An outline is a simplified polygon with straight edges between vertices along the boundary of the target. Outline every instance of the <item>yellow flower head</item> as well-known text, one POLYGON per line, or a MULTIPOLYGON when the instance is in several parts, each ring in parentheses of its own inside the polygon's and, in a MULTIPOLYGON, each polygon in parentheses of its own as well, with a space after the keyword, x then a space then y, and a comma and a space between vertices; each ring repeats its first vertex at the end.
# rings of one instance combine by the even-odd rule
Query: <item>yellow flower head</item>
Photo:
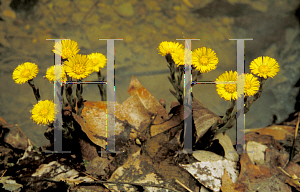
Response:
POLYGON ((61 81, 67 81, 66 75, 64 69, 64 67, 60 65, 58 65, 52 66, 49 68, 48 67, 46 74, 44 78, 47 78, 50 82, 54 82, 55 80, 56 74, 59 78, 59 74, 61 77, 61 81))
POLYGON ((106 57, 103 54, 99 53, 91 53, 93 54, 89 54, 88 57, 91 61, 92 59, 93 67, 93 68, 95 72, 99 72, 100 68, 104 68, 105 64, 106 66, 107 61, 106 57))
POLYGON ((250 68, 252 73, 260 77, 264 77, 266 80, 268 76, 269 77, 273 78, 280 70, 278 63, 274 58, 271 58, 267 56, 260 56, 252 61, 250 64, 250 68))
POLYGON ((212 70, 216 69, 216 65, 217 65, 219 61, 217 56, 216 55, 216 54, 212 49, 204 47, 202 47, 193 51, 192 56, 192 63, 195 68, 202 73, 208 72, 212 70))
POLYGON ((182 49, 184 48, 182 44, 177 43, 179 42, 174 43, 176 42, 172 42, 162 41, 164 42, 160 43, 159 48, 158 46, 159 54, 163 55, 161 56, 165 56, 165 55, 174 53, 176 49, 182 49))
POLYGON ((85 55, 78 54, 70 58, 69 59, 69 60, 64 62, 64 68, 68 75, 73 78, 78 79, 82 79, 87 77, 92 73, 94 72, 94 68, 92 60, 88 59, 89 58, 85 55))
POLYGON ((57 54, 61 56, 63 59, 67 59, 77 54, 79 51, 77 42, 72 40, 62 40, 61 43, 61 47, 58 41, 57 43, 56 43, 53 50, 52 51, 57 54), (57 52, 54 51, 57 49, 57 52))
POLYGON ((14 71, 12 77, 16 84, 22 84, 32 79, 36 76, 39 71, 38 66, 36 64, 29 62, 25 62, 17 67, 14 71))
MULTIPOLYGON (((228 71, 230 72, 224 71, 226 72, 222 74, 216 79, 215 83, 216 82, 217 91, 221 98, 223 98, 226 100, 235 100, 243 94, 243 88, 242 86, 238 86, 238 90, 236 85, 237 83, 237 72, 235 71, 236 72, 228 71)), ((242 83, 241 79, 240 81, 239 79, 239 83, 242 83)))
MULTIPOLYGON (((189 54, 187 54, 189 50, 188 49, 184 49, 184 48, 182 49, 177 49, 172 53, 171 54, 173 60, 177 66, 178 68, 181 65, 187 64, 191 64, 191 57, 189 58, 185 58, 185 55, 189 56, 187 55, 189 54), (185 64, 185 59, 188 62, 186 63, 185 64)), ((191 53, 190 56, 192 55, 191 53)))
POLYGON ((258 92, 260 85, 259 81, 258 81, 257 77, 256 77, 251 74, 246 74, 245 77, 245 83, 244 90, 245 96, 252 96, 258 92))
POLYGON ((47 125, 45 124, 51 123, 54 121, 55 111, 55 106, 53 102, 48 100, 43 100, 45 101, 40 101, 36 104, 34 106, 32 110, 31 111, 32 114, 31 119, 37 123, 38 124, 42 124, 47 125))

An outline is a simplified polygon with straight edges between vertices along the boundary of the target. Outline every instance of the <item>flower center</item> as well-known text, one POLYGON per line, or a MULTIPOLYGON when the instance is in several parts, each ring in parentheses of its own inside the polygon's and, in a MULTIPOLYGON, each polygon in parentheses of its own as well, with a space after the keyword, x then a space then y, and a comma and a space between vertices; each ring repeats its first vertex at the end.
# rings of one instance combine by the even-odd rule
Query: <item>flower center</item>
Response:
POLYGON ((200 63, 203 65, 207 65, 208 63, 208 58, 206 56, 202 56, 200 59, 200 63))
POLYGON ((269 72, 270 70, 270 68, 266 65, 261 65, 258 70, 260 71, 258 72, 265 74, 269 72))
POLYGON ((85 70, 84 66, 81 64, 76 64, 74 67, 74 72, 77 74, 82 74, 85 70))
POLYGON ((236 91, 236 84, 226 84, 225 86, 225 90, 230 93, 232 93, 236 91))
POLYGON ((66 49, 63 49, 63 54, 67 57, 71 56, 72 55, 72 51, 68 48, 64 48, 66 49))
POLYGON ((22 73, 23 78, 24 77, 28 77, 30 74, 30 70, 28 69, 24 69, 22 73))
POLYGON ((48 109, 44 108, 40 110, 41 117, 42 116, 44 117, 47 116, 48 112, 48 109))

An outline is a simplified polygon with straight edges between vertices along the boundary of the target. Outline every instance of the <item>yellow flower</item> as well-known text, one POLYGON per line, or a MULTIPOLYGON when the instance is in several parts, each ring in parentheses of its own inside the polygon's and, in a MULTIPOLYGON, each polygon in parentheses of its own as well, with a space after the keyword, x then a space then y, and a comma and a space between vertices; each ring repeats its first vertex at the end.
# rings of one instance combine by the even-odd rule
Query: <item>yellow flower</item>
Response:
POLYGON ((258 81, 257 77, 256 77, 251 74, 246 74, 245 77, 245 83, 244 90, 245 96, 252 96, 258 92, 260 85, 259 81, 258 81))
MULTIPOLYGON (((226 70, 225 73, 222 74, 216 79, 215 84, 216 82, 217 91, 221 98, 223 98, 226 100, 237 100, 237 98, 241 96, 242 93, 243 95, 243 87, 239 86, 238 87, 238 91, 236 86, 237 82, 237 72, 235 71, 236 72, 229 71, 229 74, 226 70)), ((240 81, 239 81, 240 83, 242 82, 240 81)))
POLYGON ((192 56, 192 63, 195 68, 202 73, 208 72, 212 70, 216 69, 216 65, 217 65, 219 61, 217 56, 216 55, 216 54, 212 49, 204 47, 202 47, 193 51, 192 56))
POLYGON ((51 66, 52 67, 48 68, 46 74, 44 78, 47 78, 50 82, 54 82, 55 80, 56 75, 55 77, 56 73, 57 74, 59 78, 59 74, 61 74, 61 81, 67 81, 66 75, 64 69, 64 67, 60 65, 56 66, 58 65, 53 66, 55 65, 51 66))
POLYGON ((35 105, 31 111, 32 114, 31 119, 37 123, 38 124, 42 124, 47 125, 45 124, 51 123, 54 121, 55 111, 54 107, 55 107, 54 103, 53 102, 48 100, 43 100, 45 101, 40 101, 35 105))
POLYGON ((91 53, 93 54, 89 54, 88 57, 91 61, 92 59, 93 67, 93 68, 95 72, 99 72, 100 68, 104 68, 104 67, 106 64, 107 60, 105 56, 103 54, 99 53, 91 53))
POLYGON ((260 77, 264 77, 266 80, 268 76, 269 77, 273 78, 277 73, 280 69, 277 61, 273 58, 271 58, 267 56, 260 56, 252 61, 250 65, 251 72, 256 75, 260 77))
POLYGON ((185 52, 186 53, 190 50, 186 49, 177 49, 172 53, 171 54, 172 58, 175 63, 175 65, 176 63, 178 68, 180 64, 181 65, 184 65, 185 63, 185 60, 188 62, 186 64, 191 64, 191 58, 189 58, 185 59, 185 52))
POLYGON ((39 71, 38 66, 36 64, 29 62, 25 62, 17 67, 14 71, 12 77, 16 84, 22 84, 32 79, 36 76, 39 71))
POLYGON ((64 62, 64 68, 68 75, 73 78, 78 79, 82 79, 88 77, 92 72, 93 74, 93 64, 92 60, 88 59, 89 58, 85 55, 78 54, 70 58, 69 59, 69 60, 64 62))
POLYGON ((174 43, 176 42, 172 42, 162 41, 164 42, 160 43, 159 48, 158 46, 159 54, 163 55, 161 56, 165 56, 165 55, 174 53, 176 49, 182 49, 184 48, 182 44, 177 43, 179 42, 174 43))
POLYGON ((52 51, 57 54, 60 55, 63 59, 67 59, 75 55, 79 52, 78 46, 76 41, 70 40, 63 40, 61 41, 61 45, 60 47, 59 42, 56 43, 53 50, 52 51), (57 49, 57 53, 55 51, 56 47, 57 49))

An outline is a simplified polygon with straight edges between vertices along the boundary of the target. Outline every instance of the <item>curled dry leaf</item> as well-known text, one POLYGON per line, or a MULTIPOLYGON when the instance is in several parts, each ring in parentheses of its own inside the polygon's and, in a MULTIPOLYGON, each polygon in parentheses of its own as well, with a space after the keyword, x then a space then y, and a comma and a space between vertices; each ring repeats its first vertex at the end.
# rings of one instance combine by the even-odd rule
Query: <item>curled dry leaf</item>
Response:
POLYGON ((151 117, 151 115, 147 109, 146 109, 141 101, 137 95, 131 95, 127 100, 123 102, 122 106, 122 110, 121 112, 124 117, 128 123, 132 125, 138 130, 142 129, 141 128, 141 123, 144 121, 148 121, 151 117))
POLYGON ((163 123, 159 124, 155 124, 151 126, 151 135, 152 137, 158 135, 158 134, 170 129, 174 127, 179 125, 184 119, 183 117, 184 115, 184 107, 183 105, 179 105, 179 102, 178 105, 173 107, 170 112, 171 116, 170 116, 167 121, 166 119, 163 123))
MULTIPOLYGON (((156 114, 160 117, 155 119, 155 124, 164 122, 165 117, 167 117, 166 111, 158 101, 141 85, 137 79, 133 76, 131 81, 129 90, 128 91, 131 96, 121 105, 115 101, 114 110, 115 108, 115 130, 116 148, 117 146, 117 142, 126 141, 129 139, 130 130, 140 131, 143 127, 144 123, 150 120, 152 115, 156 114)), ((95 144, 105 148, 106 144, 106 102, 88 102, 90 101, 84 103, 84 108, 81 115, 85 120, 75 114, 73 114, 76 121, 81 125, 82 129, 87 135, 90 140, 95 144)), ((113 114, 107 114, 107 118, 113 120, 113 114)), ((157 127, 159 131, 161 131, 160 127, 157 127)))
POLYGON ((225 158, 229 159, 229 160, 237 162, 239 159, 239 157, 237 153, 234 153, 234 151, 236 151, 233 146, 231 140, 227 134, 219 133, 221 134, 216 135, 214 139, 218 139, 220 144, 223 148, 225 153, 225 158))
POLYGON ((275 140, 286 140, 294 136, 295 128, 296 127, 281 125, 273 125, 271 126, 262 128, 248 129, 242 130, 246 133, 256 132, 262 135, 269 135, 273 136, 275 140))
MULTIPOLYGON (((85 105, 83 110, 82 113, 82 118, 79 116, 73 113, 73 116, 78 123, 80 124, 81 128, 86 134, 91 141, 95 144, 104 148, 106 147, 106 102, 91 102, 87 101, 84 105, 85 105)), ((122 106, 116 102, 115 105, 115 132, 116 138, 123 132, 124 132, 126 126, 127 126, 126 122, 125 122, 121 120, 125 120, 125 118, 122 113, 122 106)), ((113 121, 113 115, 108 113, 107 117, 112 119, 113 121)))
POLYGON ((154 96, 144 87, 143 87, 135 76, 132 76, 132 77, 128 91, 128 92, 131 96, 133 95, 137 95, 140 100, 145 108, 150 112, 148 113, 156 114, 157 112, 158 117, 161 117, 155 119, 154 124, 162 123, 168 116, 166 110, 154 96))
POLYGON ((132 96, 137 96, 139 100, 140 100, 144 107, 148 112, 151 115, 157 114, 157 116, 154 121, 152 126, 151 127, 151 136, 154 136, 167 130, 177 125, 181 122, 179 118, 178 117, 174 119, 175 118, 169 119, 173 121, 168 121, 169 117, 165 109, 158 100, 156 100, 150 92, 144 87, 143 87, 135 76, 132 76, 132 77, 128 91, 128 93, 132 96))
POLYGON ((192 104, 193 116, 197 134, 196 141, 197 143, 199 140, 209 129, 216 121, 221 120, 221 118, 217 115, 212 112, 203 104, 199 101, 197 99, 193 98, 192 104))
POLYGON ((27 140, 28 140, 27 136, 26 136, 17 129, 13 129, 15 130, 10 131, 6 136, 4 140, 4 141, 12 146, 12 147, 24 150, 26 150, 27 146, 27 140))

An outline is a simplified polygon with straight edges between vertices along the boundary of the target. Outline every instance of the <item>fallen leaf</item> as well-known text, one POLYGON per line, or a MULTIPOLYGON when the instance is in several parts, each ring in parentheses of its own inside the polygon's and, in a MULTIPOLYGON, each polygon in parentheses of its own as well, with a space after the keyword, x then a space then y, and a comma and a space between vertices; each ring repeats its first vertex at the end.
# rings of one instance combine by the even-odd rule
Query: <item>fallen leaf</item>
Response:
POLYGON ((196 152, 192 154, 194 158, 201 162, 216 161, 225 159, 223 157, 212 152, 203 150, 200 150, 196 151, 196 152))
MULTIPOLYGON (((148 156, 142 155, 140 150, 138 150, 138 151, 129 156, 128 158, 123 165, 117 168, 113 173, 108 181, 123 182, 125 182, 135 184, 159 184, 162 186, 168 187, 165 183, 162 178, 153 172, 153 166, 151 160, 148 156)), ((121 184, 117 185, 113 184, 104 184, 107 188, 114 192, 115 190, 116 192, 123 191, 136 191, 136 189, 132 186, 134 185, 125 184, 121 184)), ((153 192, 162 190, 162 188, 152 187, 143 187, 153 192)))
POLYGON ((209 129, 216 121, 221 120, 221 118, 217 115, 212 112, 203 104, 199 101, 197 99, 193 98, 192 105, 193 116, 197 134, 196 141, 197 143, 199 140, 209 129))
POLYGON ((221 191, 224 192, 241 192, 234 189, 235 185, 232 181, 228 174, 226 168, 222 177, 222 182, 221 191))
POLYGON ((214 140, 218 139, 220 144, 223 148, 225 153, 225 158, 229 159, 229 160, 237 162, 239 159, 239 155, 237 153, 233 153, 236 151, 233 146, 232 143, 231 138, 230 140, 229 136, 225 133, 226 134, 220 133, 214 137, 214 140))
POLYGON ((269 135, 273 136, 275 140, 286 140, 289 138, 294 136, 295 129, 296 128, 291 126, 277 125, 272 125, 272 126, 261 128, 247 129, 243 130, 245 129, 241 130, 246 132, 245 133, 257 132, 258 133, 262 135, 269 135))
POLYGON ((222 160, 197 162, 190 164, 185 165, 181 164, 178 164, 185 169, 196 179, 207 188, 208 188, 216 192, 220 191, 221 186, 221 182, 222 176, 224 173, 225 168, 226 168, 232 181, 236 183, 239 174, 237 169, 237 165, 236 163, 226 159, 222 160))
POLYGON ((133 95, 137 95, 143 105, 150 113, 155 114, 157 113, 158 118, 155 119, 154 124, 158 124, 164 122, 168 117, 166 110, 154 96, 144 87, 143 87, 135 76, 132 76, 132 78, 129 87, 128 92, 131 96, 133 95))
MULTIPOLYGON (((83 132, 85 132, 89 139, 95 144, 102 147, 102 148, 106 148, 106 102, 90 102, 88 101, 84 103, 84 107, 81 115, 83 118, 73 113, 73 116, 75 120, 79 123, 83 132)), ((128 138, 123 138, 123 140, 127 140, 129 138, 130 127, 128 127, 127 123, 121 120, 126 118, 122 115, 122 106, 116 102, 115 105, 115 131, 116 143, 121 142, 119 136, 125 131, 129 132, 128 133, 128 138), (126 128, 129 129, 129 130, 126 130, 126 128)), ((113 115, 108 113, 107 117, 114 121, 113 115)))
POLYGON ((242 191, 253 191, 264 192, 283 191, 290 192, 291 188, 287 185, 278 177, 277 176, 279 171, 280 171, 277 167, 273 167, 271 166, 271 162, 263 164, 264 165, 254 165, 250 159, 247 153, 243 153, 240 160, 241 168, 240 175, 237 182, 236 181, 235 190, 242 191))

